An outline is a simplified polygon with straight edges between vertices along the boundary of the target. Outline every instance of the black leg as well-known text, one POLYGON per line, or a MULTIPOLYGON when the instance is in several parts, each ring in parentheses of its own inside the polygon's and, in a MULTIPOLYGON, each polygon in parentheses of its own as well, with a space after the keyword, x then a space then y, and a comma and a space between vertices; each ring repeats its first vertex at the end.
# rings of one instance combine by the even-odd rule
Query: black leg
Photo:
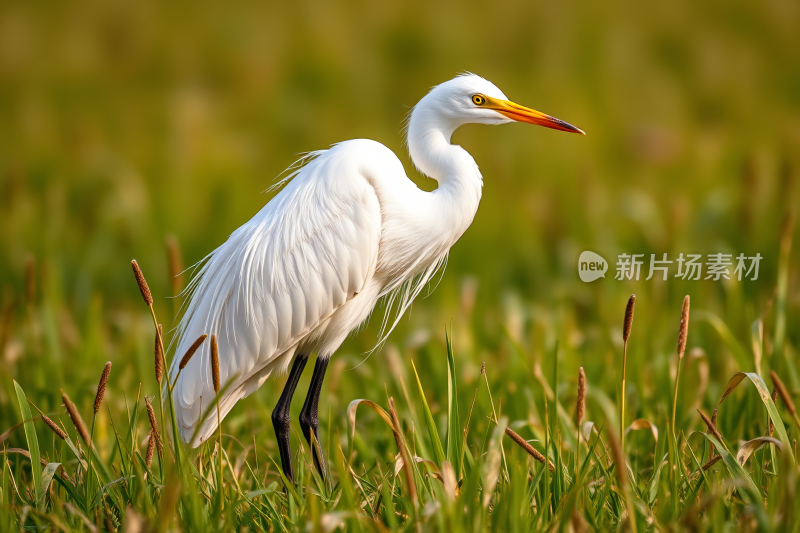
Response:
POLYGON ((305 437, 312 449, 315 464, 323 479, 327 476, 324 456, 320 445, 318 450, 314 448, 310 438, 310 431, 312 428, 317 441, 319 444, 318 421, 318 403, 322 385, 329 360, 330 359, 317 357, 307 397, 300 415, 300 422, 303 433, 305 437))
POLYGON ((291 401, 297 385, 308 359, 308 355, 304 354, 298 354, 294 361, 285 387, 271 417, 275 431, 281 459, 283 472, 288 479, 294 481, 292 464, 290 440, 290 413, 291 401))

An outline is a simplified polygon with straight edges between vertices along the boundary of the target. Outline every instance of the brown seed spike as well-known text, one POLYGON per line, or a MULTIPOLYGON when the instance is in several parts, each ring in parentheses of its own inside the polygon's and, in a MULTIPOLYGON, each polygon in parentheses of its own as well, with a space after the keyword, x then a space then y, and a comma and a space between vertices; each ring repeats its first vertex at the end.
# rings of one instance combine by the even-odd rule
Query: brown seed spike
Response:
POLYGON ((681 318, 677 348, 679 358, 683 358, 685 352, 688 334, 689 317, 690 309, 690 296, 686 295, 684 299, 681 314, 681 318))
POLYGON ((84 442, 91 448, 90 439, 88 432, 84 423, 74 404, 63 390, 61 390, 63 403, 66 408, 76 430, 84 442))
POLYGON ((636 297, 633 293, 627 302, 624 319, 623 334, 623 341, 627 342, 630 336, 632 327, 636 297))
POLYGON ((717 455, 711 457, 709 461, 702 466, 702 470, 705 471, 709 470, 712 467, 720 460, 721 460, 723 456, 717 455))
POLYGON ((577 419, 578 431, 580 431, 580 426, 585 414, 585 405, 586 383, 585 373, 583 367, 579 367, 577 401, 577 419))
POLYGON ((144 276, 136 260, 132 260, 131 264, 136 281, 141 293, 144 300, 147 305, 150 306, 153 304, 153 298, 144 276))
POLYGON ((42 418, 46 425, 63 440, 66 440, 66 435, 62 429, 51 419, 42 413, 42 418))
POLYGON ((93 413, 96 415, 100 408, 103 401, 106 389, 107 384, 110 374, 112 364, 109 360, 106 364, 100 378, 94 403, 93 413))
POLYGON ((203 343, 207 337, 207 335, 203 334, 192 344, 183 357, 180 362, 179 367, 179 371, 185 368, 192 357, 199 348, 203 343))
MULTIPOLYGON (((716 429, 717 423, 718 408, 715 408, 712 414, 711 421, 712 424, 716 429)), ((710 456, 712 459, 715 455, 715 449, 712 447, 710 451, 710 456)))
POLYGON ((219 394, 220 384, 219 357, 217 341, 215 335, 211 335, 211 354, 212 376, 215 393, 219 394))
POLYGON ((148 444, 146 454, 145 461, 147 468, 150 468, 154 454, 155 450, 155 444, 157 439, 154 435, 152 429, 149 433, 148 444))
MULTIPOLYGON (((545 465, 545 459, 544 455, 534 448, 518 434, 509 428, 506 428, 505 433, 510 437, 521 447, 536 460, 545 465)), ((552 462, 547 461, 549 470, 554 471, 555 468, 552 462)))
POLYGON ((145 397, 146 405, 148 413, 149 420, 151 428, 151 438, 155 438, 155 444, 157 447, 159 457, 161 457, 163 452, 162 449, 162 444, 160 439, 160 435, 155 413, 155 412, 150 402, 149 398, 145 397))
POLYGON ((698 408, 698 412, 703 420, 706 424, 709 432, 713 434, 717 439, 720 443, 724 443, 722 436, 712 421, 702 412, 698 408))
POLYGON ((793 416, 796 415, 796 411, 795 406, 787 390, 781 380, 773 369, 770 374, 774 386, 777 390, 782 400, 785 404, 787 408, 793 416))
POLYGON ((162 379, 163 373, 163 361, 161 351, 161 347, 163 331, 161 323, 159 324, 156 332, 154 344, 154 360, 155 376, 158 383, 160 384, 162 379))

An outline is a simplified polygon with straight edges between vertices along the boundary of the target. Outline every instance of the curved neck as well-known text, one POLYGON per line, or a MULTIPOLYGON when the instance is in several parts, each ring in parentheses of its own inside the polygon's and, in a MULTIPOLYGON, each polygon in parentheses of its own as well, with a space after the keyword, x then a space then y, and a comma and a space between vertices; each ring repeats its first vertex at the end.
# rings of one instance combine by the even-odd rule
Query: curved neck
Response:
POLYGON ((463 118, 451 116, 445 111, 446 107, 439 105, 432 93, 428 93, 414 108, 409 118, 407 132, 407 144, 412 163, 423 174, 438 181, 440 188, 455 189, 463 193, 474 194, 480 199, 483 182, 477 165, 468 152, 459 146, 450 143, 452 135, 457 128, 464 124, 463 118))
POLYGON ((460 119, 447 116, 430 92, 413 110, 409 119, 407 135, 407 146, 414 166, 422 173, 438 182, 439 187, 431 193, 424 193, 428 201, 424 201, 418 206, 430 217, 426 225, 426 232, 440 225, 441 242, 444 252, 463 234, 472 222, 477 211, 481 199, 483 182, 481 174, 475 161, 468 152, 461 147, 450 143, 453 132, 463 123, 460 119))

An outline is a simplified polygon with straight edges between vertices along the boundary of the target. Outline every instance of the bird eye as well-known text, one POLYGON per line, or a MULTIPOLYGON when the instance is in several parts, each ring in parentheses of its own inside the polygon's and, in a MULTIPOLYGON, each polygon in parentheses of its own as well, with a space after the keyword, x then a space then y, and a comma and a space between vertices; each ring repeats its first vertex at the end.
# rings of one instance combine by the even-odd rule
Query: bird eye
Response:
POLYGON ((486 99, 484 96, 479 94, 476 94, 472 96, 472 101, 475 105, 480 106, 486 103, 486 99))

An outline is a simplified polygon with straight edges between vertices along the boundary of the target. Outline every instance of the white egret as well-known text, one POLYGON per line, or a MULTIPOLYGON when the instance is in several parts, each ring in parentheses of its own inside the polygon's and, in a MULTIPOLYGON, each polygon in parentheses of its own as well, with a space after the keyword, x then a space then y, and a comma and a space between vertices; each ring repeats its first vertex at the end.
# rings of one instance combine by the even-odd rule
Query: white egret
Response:
MULTIPOLYGON (((408 178, 398 157, 381 143, 363 139, 344 141, 324 151, 313 152, 299 169, 290 174, 283 189, 210 255, 191 284, 188 306, 179 327, 177 353, 182 353, 202 334, 218 336, 221 382, 233 380, 220 399, 221 416, 225 416, 237 401, 256 391, 270 377, 290 370, 288 380, 272 416, 284 473, 293 480, 289 434, 291 399, 310 354, 318 353, 311 384, 299 419, 307 441, 312 428, 317 436, 318 400, 328 360, 348 335, 368 318, 380 297, 388 297, 383 331, 390 330, 437 269, 443 265, 449 251, 473 221, 481 199, 483 180, 475 161, 466 150, 449 142, 454 131, 464 123, 503 124, 518 121, 581 134, 581 130, 561 120, 509 101, 494 84, 478 76, 467 73, 435 87, 410 111, 406 139, 412 163, 421 173, 439 182, 433 192, 422 191, 408 178), (396 317, 388 319, 393 307, 396 317)), ((179 375, 172 395, 182 438, 195 447, 212 435, 217 425, 216 415, 200 421, 201 412, 215 399, 207 342, 179 375)), ((324 477, 325 461, 314 454, 316 465, 324 477)), ((172 364, 170 380, 177 376, 177 365, 172 364)))

